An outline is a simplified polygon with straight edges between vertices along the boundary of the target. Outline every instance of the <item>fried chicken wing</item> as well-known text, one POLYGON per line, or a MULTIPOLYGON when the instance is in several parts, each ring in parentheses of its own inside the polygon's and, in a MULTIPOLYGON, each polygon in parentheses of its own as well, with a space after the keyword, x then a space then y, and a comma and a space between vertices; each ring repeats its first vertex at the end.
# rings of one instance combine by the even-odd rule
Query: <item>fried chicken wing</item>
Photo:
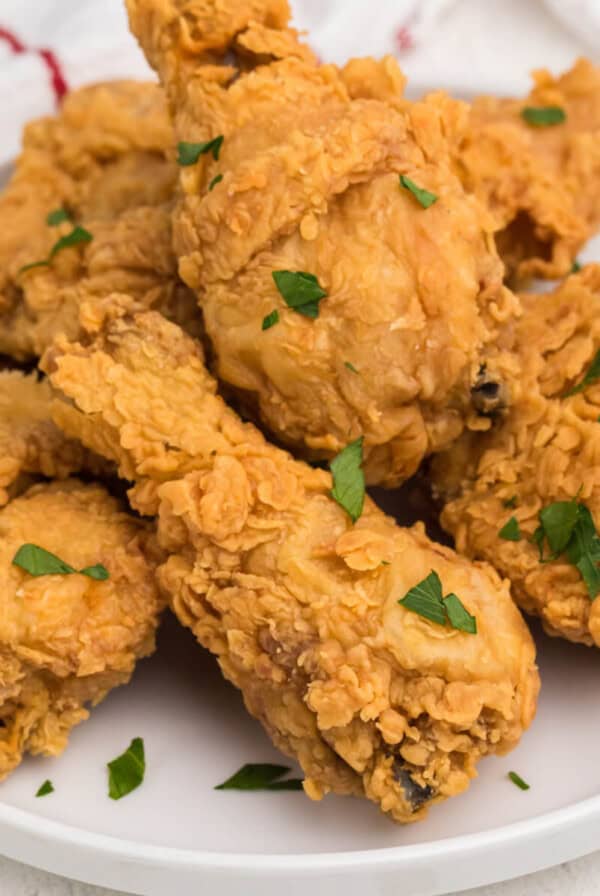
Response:
POLYGON ((579 249, 600 224, 600 68, 581 58, 571 69, 556 79, 546 69, 534 72, 534 87, 525 100, 480 97, 473 102, 470 115, 470 128, 457 145, 456 160, 464 186, 476 193, 495 215, 499 231, 496 237, 500 253, 510 272, 520 279, 535 276, 556 278, 567 274, 579 249), (555 106, 566 114, 566 120, 549 126, 537 126, 527 122, 523 116, 525 108, 542 109, 555 106))
POLYGON ((63 479, 79 470, 99 471, 103 465, 99 458, 94 458, 79 442, 67 438, 52 421, 50 410, 52 391, 47 381, 39 379, 37 373, 25 374, 19 371, 0 371, 0 506, 6 503, 10 496, 21 490, 31 474, 63 479))
POLYGON ((63 429, 118 463, 123 476, 136 482, 130 498, 139 511, 158 514, 159 541, 168 558, 157 573, 177 618, 217 657, 225 676, 241 689, 248 708, 282 751, 297 758, 305 773, 306 794, 318 799, 329 791, 366 796, 399 823, 422 818, 427 806, 466 789, 480 756, 510 750, 533 718, 539 682, 532 639, 509 595, 508 585, 487 564, 474 564, 428 539, 421 524, 402 530, 368 499, 356 525, 331 495, 331 474, 311 467, 268 443, 251 424, 243 423, 216 393, 216 384, 206 371, 199 347, 178 328, 155 313, 127 314, 122 300, 109 303, 103 325, 92 342, 69 344, 63 339, 47 353, 44 363, 63 401, 56 403, 55 418, 63 429), (399 605, 398 600, 435 569, 446 591, 454 591, 477 620, 476 636, 435 624, 399 605))
MULTIPOLYGON (((581 381, 600 347, 600 265, 590 265, 578 275, 571 276, 552 294, 522 296, 526 312, 515 328, 503 335, 504 348, 516 353, 521 365, 515 378, 514 402, 505 419, 483 436, 461 438, 448 452, 439 456, 433 465, 433 481, 438 492, 448 500, 442 514, 442 525, 455 536, 457 549, 468 556, 488 560, 511 581, 515 598, 523 609, 540 617, 548 633, 590 645, 600 646, 600 601, 590 593, 579 565, 561 549, 557 558, 540 562, 540 550, 534 536, 540 525, 540 511, 557 501, 584 504, 600 525, 600 386, 593 376, 586 387, 572 395, 565 394, 581 381), (513 516, 520 527, 509 541, 498 534, 513 516)), ((591 574, 599 559, 590 554, 591 574)), ((595 542, 593 535, 587 544, 593 550, 595 542)))
POLYGON ((162 91, 157 85, 131 82, 115 82, 83 88, 68 95, 59 115, 34 121, 25 128, 23 150, 10 181, 0 199, 0 351, 20 359, 40 355, 58 332, 77 337, 80 305, 113 290, 125 290, 147 306, 155 307, 192 329, 199 327, 199 315, 192 294, 177 277, 177 262, 173 252, 170 215, 177 168, 172 158, 173 136, 162 91), (78 224, 92 237, 56 252, 48 263, 26 269, 28 265, 47 260, 58 240, 67 238, 78 224), (64 208, 69 218, 54 226, 47 222, 48 214, 64 208))
MULTIPOLYGON (((467 195, 452 170, 452 142, 445 136, 466 121, 466 107, 453 101, 417 103, 400 112, 394 100, 352 96, 351 84, 357 68, 342 73, 333 66, 320 66, 287 27, 285 2, 174 2, 170 0, 129 0, 131 25, 167 88, 174 116, 176 140, 196 148, 198 162, 181 166, 182 199, 174 214, 174 234, 182 278, 198 295, 215 352, 219 378, 234 387, 247 405, 280 440, 312 458, 331 457, 357 436, 364 436, 367 478, 374 483, 397 484, 415 471, 424 456, 450 443, 466 425, 484 426, 472 393, 483 357, 500 321, 516 312, 518 302, 502 285, 503 270, 493 246, 491 219, 475 199, 467 195), (273 272, 308 273, 325 297, 298 312, 275 286, 273 272), (426 209, 399 176, 432 194, 435 201, 426 209), (278 314, 274 325, 266 326, 273 310, 278 314)), ((376 71, 399 86, 403 78, 392 59, 376 71)))
POLYGON ((153 652, 155 631, 162 606, 153 574, 156 557, 148 525, 121 511, 118 503, 102 487, 72 481, 36 486, 0 510, 0 575, 2 587, 2 610, 0 626, 0 779, 10 773, 26 754, 58 755, 66 746, 70 728, 89 717, 88 705, 96 705, 113 687, 128 682, 137 659, 153 652), (23 544, 37 544, 78 570, 102 563, 110 577, 102 582, 80 573, 64 575, 33 575, 11 562, 23 544))

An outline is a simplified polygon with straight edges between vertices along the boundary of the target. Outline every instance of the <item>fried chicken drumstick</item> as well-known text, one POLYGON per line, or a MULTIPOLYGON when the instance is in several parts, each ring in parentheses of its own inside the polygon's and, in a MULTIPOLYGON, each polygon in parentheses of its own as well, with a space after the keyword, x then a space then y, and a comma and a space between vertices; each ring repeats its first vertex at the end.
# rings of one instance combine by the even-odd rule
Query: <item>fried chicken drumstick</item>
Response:
MULTIPOLYGON (((517 310, 517 299, 502 286, 503 270, 493 245, 491 219, 475 198, 466 194, 452 169, 452 135, 467 120, 464 104, 434 98, 399 111, 396 101, 351 96, 352 73, 318 63, 290 28, 286 0, 209 0, 128 0, 131 26, 167 89, 180 148, 182 198, 174 214, 174 236, 182 277, 197 293, 216 355, 218 374, 283 442, 312 457, 331 457, 356 437, 364 436, 367 480, 393 486, 414 473, 424 455, 448 445, 467 425, 481 426, 479 370, 499 324, 517 310)), ((389 58, 371 71, 400 85, 403 77, 389 58)), ((497 384, 497 405, 506 392, 497 384)))
POLYGON ((539 683, 533 642, 504 582, 487 564, 475 564, 428 540, 421 524, 402 530, 368 499, 356 525, 331 495, 331 474, 308 466, 268 443, 251 424, 242 423, 217 394, 196 343, 155 312, 127 314, 121 299, 107 303, 104 325, 88 344, 59 341, 43 361, 60 396, 54 417, 63 429, 119 464, 121 475, 136 482, 130 498, 142 513, 158 513, 159 543, 168 556, 157 575, 176 615, 217 658, 226 677, 241 689, 247 706, 283 752, 298 759, 305 774, 305 791, 315 799, 329 792, 365 795, 398 822, 416 821, 430 805, 465 790, 481 756, 510 750, 533 718, 539 683), (454 591, 478 623, 475 636, 432 622, 398 604, 398 600, 434 570, 447 591, 454 591))
POLYGON ((464 437, 433 463, 433 483, 438 493, 448 501, 442 513, 442 525, 455 536, 457 549, 468 556, 487 560, 511 580, 514 596, 523 609, 540 617, 547 633, 585 644, 600 646, 600 603, 597 565, 600 555, 595 523, 600 523, 600 326, 600 265, 590 265, 579 274, 570 277, 552 294, 522 296, 526 313, 516 326, 503 335, 504 347, 517 355, 521 365, 515 376, 514 402, 505 419, 479 438, 464 437))
POLYGON ((197 333, 200 319, 193 296, 177 277, 177 262, 172 249, 171 207, 177 174, 172 156, 174 139, 163 93, 157 85, 131 82, 115 82, 83 88, 68 95, 58 116, 32 121, 25 129, 23 150, 12 177, 0 198, 0 351, 21 360, 41 355, 57 333, 77 337, 81 305, 113 290, 125 290, 148 307, 155 307, 197 333), (65 244, 56 252, 60 240, 65 244))
POLYGON ((89 717, 88 704, 96 705, 114 687, 128 682, 138 658, 151 654, 161 605, 154 576, 155 554, 148 525, 121 511, 119 504, 102 487, 69 480, 63 483, 38 485, 0 510, 0 562, 3 608, 0 621, 0 779, 10 773, 26 753, 57 756, 66 746, 70 728, 89 717), (73 567, 73 573, 34 575, 12 562, 19 548, 29 543, 45 549, 73 567), (104 581, 74 571, 102 564, 109 573, 104 581))

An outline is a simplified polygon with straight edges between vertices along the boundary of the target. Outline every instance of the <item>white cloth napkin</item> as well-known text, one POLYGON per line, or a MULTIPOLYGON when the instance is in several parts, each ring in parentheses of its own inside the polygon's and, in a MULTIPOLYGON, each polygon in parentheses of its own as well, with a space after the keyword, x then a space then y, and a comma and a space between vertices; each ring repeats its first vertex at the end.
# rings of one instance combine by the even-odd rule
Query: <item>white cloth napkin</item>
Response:
MULTIPOLYGON (((519 92, 526 89, 528 69, 542 65, 561 70, 584 51, 600 62, 600 0, 459 0, 292 0, 297 27, 309 30, 311 44, 324 60, 342 62, 352 55, 396 53, 414 91, 442 86, 459 93, 472 91, 519 92)), ((28 119, 54 110, 64 87, 73 88, 89 82, 118 77, 153 77, 129 32, 122 0, 0 0, 0 164, 14 157, 18 151, 21 128, 28 119)))

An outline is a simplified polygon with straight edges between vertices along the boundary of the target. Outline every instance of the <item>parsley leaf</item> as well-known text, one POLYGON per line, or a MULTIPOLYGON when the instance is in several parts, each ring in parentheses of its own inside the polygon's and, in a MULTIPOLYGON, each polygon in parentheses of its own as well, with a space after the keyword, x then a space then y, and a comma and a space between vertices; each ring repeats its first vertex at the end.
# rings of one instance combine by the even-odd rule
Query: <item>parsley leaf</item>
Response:
POLYGON ((401 186, 409 190, 417 200, 423 208, 427 209, 436 202, 438 198, 435 194, 430 192, 414 183, 411 179, 404 175, 400 175, 400 180, 401 186))
POLYGON ((66 248, 72 247, 81 243, 89 243, 94 237, 83 227, 76 225, 71 232, 58 239, 51 249, 48 258, 27 264, 21 267, 18 272, 19 274, 40 266, 48 266, 57 253, 66 248))
POLYGON ((518 500, 517 495, 513 495, 513 496, 507 499, 502 502, 503 506, 508 509, 513 509, 517 507, 518 500))
POLYGON ((137 737, 132 740, 130 745, 126 751, 108 764, 109 776, 109 797, 115 801, 127 795, 141 785, 145 775, 145 753, 143 739, 137 737))
POLYGON ((542 127, 556 125, 562 123, 566 120, 566 113, 561 107, 555 106, 550 106, 546 107, 525 107, 521 110, 521 114, 524 120, 529 124, 536 127, 542 127))
POLYGON ((345 363, 344 361, 344 366, 352 372, 356 374, 360 373, 359 372, 354 366, 351 362, 346 361, 345 363))
POLYGON ((443 598, 442 584, 438 574, 433 569, 428 576, 407 592, 407 594, 397 602, 410 610, 437 624, 445 626, 449 622, 454 629, 473 634, 477 633, 476 618, 468 612, 458 597, 453 592, 443 598))
POLYGON ((265 316, 262 322, 262 330, 264 331, 270 328, 279 322, 279 312, 276 310, 274 310, 265 316))
POLYGON ((503 538, 504 540, 516 542, 521 540, 521 533, 518 520, 512 515, 504 526, 503 526, 499 532, 499 537, 503 538))
POLYGON ((590 598, 594 600, 600 592, 600 538, 596 530, 592 514, 587 506, 580 502, 575 500, 567 502, 555 502, 542 509, 539 514, 540 524, 532 539, 538 546, 540 553, 540 561, 544 563, 543 550, 544 538, 548 540, 552 555, 549 560, 556 560, 562 553, 566 553, 567 558, 579 571, 585 584, 590 598))
POLYGON ((298 313, 313 319, 319 316, 319 302, 328 295, 320 285, 316 276, 306 272, 297 272, 285 270, 272 271, 272 276, 278 291, 288 306, 298 313))
POLYGON ((223 175, 221 174, 217 174, 210 182, 208 187, 208 191, 211 192, 217 184, 221 182, 223 179, 223 175))
POLYGON ((588 386, 600 379, 600 350, 598 350, 583 378, 580 383, 563 394, 565 398, 584 391, 588 386))
POLYGON ((53 227, 57 226, 65 221, 70 221, 71 217, 68 211, 61 207, 49 212, 46 218, 47 225, 53 227))
POLYGON ((214 788, 218 790, 226 790, 230 789, 247 791, 254 790, 302 790, 302 779, 295 779, 279 780, 290 771, 289 767, 275 764, 245 764, 237 772, 225 781, 214 788))
POLYGON ((216 162, 219 158, 220 151, 224 138, 222 134, 209 141, 197 143, 183 141, 178 143, 178 154, 177 161, 180 166, 190 166, 196 164, 201 155, 211 153, 216 162))
POLYGON ((530 785, 523 780, 516 772, 510 771, 507 776, 520 790, 526 791, 530 789, 530 785))
MULTIPOLYGON (((52 553, 34 544, 26 543, 21 546, 14 555, 12 563, 35 577, 46 575, 61 575, 74 574, 79 571, 68 564, 52 553)), ((96 565, 83 568, 78 572, 96 580, 105 580, 109 578, 109 572, 101 563, 96 565)))
POLYGON ((572 275, 581 271, 582 267, 581 263, 577 260, 575 260, 572 265, 571 270, 572 275))
POLYGON ((362 469, 363 455, 363 437, 361 437, 347 446, 330 462, 330 468, 333 478, 333 487, 331 494, 335 501, 346 510, 354 523, 361 515, 363 510, 365 495, 365 477, 362 469))
POLYGON ((552 553, 557 556, 564 551, 570 540, 579 515, 579 504, 575 501, 562 501, 552 503, 540 511, 539 518, 552 553))
POLYGON ((54 786, 50 780, 46 780, 40 787, 35 794, 36 798, 43 797, 50 794, 54 792, 54 786))

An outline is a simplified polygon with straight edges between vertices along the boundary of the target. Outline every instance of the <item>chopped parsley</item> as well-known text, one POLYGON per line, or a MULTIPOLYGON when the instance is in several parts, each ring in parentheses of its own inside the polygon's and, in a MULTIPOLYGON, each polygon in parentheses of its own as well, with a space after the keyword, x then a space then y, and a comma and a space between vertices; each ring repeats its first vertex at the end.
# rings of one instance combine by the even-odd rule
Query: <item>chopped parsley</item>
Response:
POLYGON ((583 391, 590 385, 600 379, 600 350, 598 350, 592 361, 581 382, 566 392, 563 397, 569 397, 583 391))
POLYGON ((201 155, 211 153, 216 162, 219 158, 220 150, 224 139, 224 135, 220 135, 207 142, 198 143, 182 141, 178 143, 178 154, 177 161, 180 166, 190 166, 196 164, 201 155))
POLYGON ((363 457, 363 436, 345 447, 330 463, 330 468, 333 478, 333 488, 330 494, 338 504, 346 510, 353 522, 357 521, 362 514, 365 496, 365 477, 362 469, 363 457))
POLYGON ((278 270, 271 273, 278 291, 288 306, 300 314, 313 319, 317 318, 319 314, 319 303, 322 299, 327 297, 327 293, 320 285, 316 276, 306 272, 298 271, 278 270))
POLYGON ((223 175, 221 174, 217 174, 210 182, 208 187, 208 191, 211 192, 217 184, 221 182, 223 179, 223 175))
POLYGON ((262 323, 262 330, 264 331, 270 328, 279 322, 279 312, 276 310, 274 310, 264 317, 262 323))
POLYGON ((118 800, 127 795, 140 786, 144 779, 146 766, 144 744, 143 739, 137 737, 132 740, 130 745, 125 752, 108 764, 109 776, 109 797, 114 800, 118 800))
POLYGON ((35 795, 37 799, 38 798, 43 797, 50 794, 54 792, 54 786, 50 780, 46 780, 39 788, 35 795))
POLYGON ((471 634, 477 634, 476 618, 468 612, 458 597, 453 593, 448 594, 444 599, 443 595, 442 584, 438 574, 433 569, 428 576, 407 592, 407 594, 397 602, 407 609, 420 615, 432 622, 445 626, 448 622, 452 628, 471 634))
POLYGON ((246 791, 267 790, 273 791, 292 790, 302 790, 302 779, 293 779, 280 780, 290 771, 290 767, 274 764, 245 764, 237 772, 225 781, 214 788, 218 790, 242 790, 246 791))
POLYGON ((47 226, 54 227, 66 221, 70 221, 71 217, 68 211, 61 207, 49 212, 46 218, 47 226))
POLYGON ((555 502, 542 509, 539 514, 540 523, 531 540, 538 546, 541 562, 549 562, 555 560, 564 553, 569 561, 578 569, 585 584, 590 598, 594 600, 600 591, 600 571, 597 566, 600 561, 600 541, 591 512, 583 502, 574 500, 555 502), (544 544, 546 540, 552 554, 549 558, 544 558, 544 544))
POLYGON ((526 782, 514 771, 510 771, 507 776, 520 790, 526 791, 530 789, 530 785, 526 782))
POLYGON ((401 186, 409 190, 417 200, 423 208, 427 209, 436 202, 438 198, 435 194, 430 192, 425 189, 420 187, 413 181, 405 175, 400 175, 400 180, 401 186))
POLYGON ((50 552, 34 544, 26 543, 19 548, 13 558, 12 563, 35 577, 46 575, 63 575, 80 573, 96 580, 105 580, 109 578, 109 572, 102 564, 86 567, 79 571, 50 552))
POLYGON ((581 263, 577 260, 575 260, 572 265, 571 270, 572 275, 581 271, 582 267, 581 263))
POLYGON ((354 366, 351 362, 346 361, 345 363, 344 361, 344 366, 353 373, 358 374, 359 372, 354 366))
POLYGON ((508 509, 513 509, 517 507, 518 500, 517 495, 513 495, 513 496, 507 499, 502 502, 503 506, 508 509))
POLYGON ((84 228, 78 225, 76 225, 71 232, 58 239, 51 249, 48 258, 30 263, 23 266, 19 269, 19 274, 34 268, 44 266, 48 266, 57 253, 66 248, 72 247, 82 243, 90 243, 94 237, 84 228))
POLYGON ((505 540, 516 542, 522 538, 518 520, 512 515, 504 526, 503 526, 499 532, 499 537, 505 540))
POLYGON ((528 107, 523 108, 521 111, 522 118, 530 125, 537 127, 543 127, 556 125, 562 123, 566 120, 566 113, 562 108, 557 106, 537 107, 528 107))

